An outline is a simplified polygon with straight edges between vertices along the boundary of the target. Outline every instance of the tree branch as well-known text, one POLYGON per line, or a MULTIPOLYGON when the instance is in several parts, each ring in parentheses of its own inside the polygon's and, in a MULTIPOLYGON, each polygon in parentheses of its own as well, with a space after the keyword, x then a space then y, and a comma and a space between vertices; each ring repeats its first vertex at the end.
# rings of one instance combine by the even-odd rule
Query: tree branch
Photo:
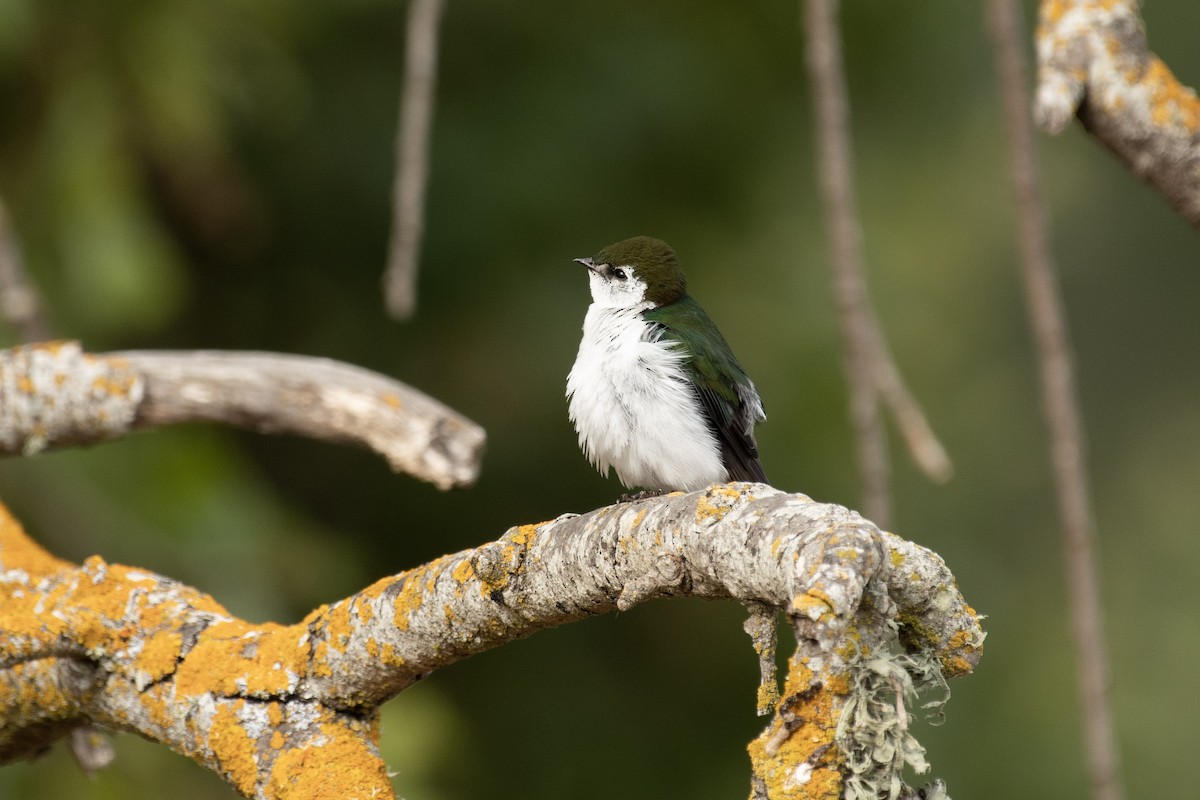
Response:
POLYGON ((837 0, 804 0, 808 64, 812 86, 819 168, 827 233, 834 271, 834 290, 843 340, 843 367, 850 395, 850 416, 855 432, 857 456, 863 488, 863 505, 869 517, 886 526, 890 515, 890 469, 880 400, 889 408, 916 464, 932 479, 945 481, 953 471, 948 457, 907 387, 890 353, 870 297, 863 264, 862 235, 854 190, 848 102, 836 16, 837 0))
POLYGON ((1109 666, 1095 550, 1096 527, 1086 470, 1086 443, 1077 394, 1066 316, 1057 281, 1038 178, 1034 138, 1028 115, 1026 68, 1021 49, 1022 29, 1016 0, 988 0, 988 20, 993 40, 1009 146, 1021 260, 1021 276, 1038 355, 1043 409, 1050 435, 1050 447, 1063 540, 1064 564, 1079 678, 1085 745, 1094 800, 1117 800, 1124 796, 1111 706, 1109 666))
POLYGON ((388 311, 394 318, 403 320, 412 316, 416 306, 418 268, 424 224, 424 206, 429 163, 429 136, 434 113, 437 66, 438 33, 442 10, 442 0, 412 0, 409 10, 404 85, 396 142, 396 173, 393 192, 393 219, 388 264, 384 277, 385 298, 388 311))
MULTIPOLYGON (((952 576, 936 554, 884 532, 851 511, 755 484, 728 484, 685 495, 675 494, 511 529, 500 539, 383 580, 290 626, 246 624, 198 591, 145 571, 89 559, 78 567, 43 553, 5 513, 0 518, 0 760, 25 757, 86 720, 152 737, 216 771, 248 797, 306 797, 329 789, 329 770, 336 766, 336 796, 393 797, 376 749, 377 705, 438 668, 546 628, 667 596, 734 598, 784 608, 800 642, 775 719, 751 750, 756 782, 769 794, 789 781, 817 779, 837 788, 847 779, 846 754, 855 752, 856 734, 843 732, 842 708, 861 700, 852 678, 867 658, 887 658, 898 636, 912 652, 925 653, 941 675, 965 675, 978 663, 983 637, 978 618, 958 593, 952 576)), ((896 781, 894 764, 883 764, 870 786, 896 781)))
POLYGON ((332 360, 283 354, 206 351, 132 351, 102 355, 85 354, 76 342, 53 342, 0 350, 0 454, 30 454, 49 447, 88 444, 120 437, 135 429, 198 421, 217 422, 269 433, 286 433, 367 447, 382 455, 392 467, 445 488, 469 485, 477 476, 485 437, 481 429, 463 416, 414 389, 376 373, 332 360))
POLYGON ((1194 226, 1200 227, 1200 101, 1192 89, 1180 83, 1162 61, 1149 50, 1137 0, 1041 0, 1037 33, 1038 83, 1033 113, 1039 126, 1051 133, 1060 133, 1076 115, 1087 130, 1117 155, 1137 176, 1163 194, 1171 205, 1194 226))

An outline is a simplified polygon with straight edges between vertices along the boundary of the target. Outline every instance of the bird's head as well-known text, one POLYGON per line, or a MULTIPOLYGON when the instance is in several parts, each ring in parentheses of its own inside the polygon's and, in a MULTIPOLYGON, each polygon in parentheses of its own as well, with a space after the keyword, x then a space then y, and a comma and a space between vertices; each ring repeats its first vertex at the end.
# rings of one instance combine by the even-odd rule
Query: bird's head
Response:
POLYGON ((608 246, 592 257, 575 259, 589 270, 590 289, 594 303, 605 307, 647 309, 660 307, 676 301, 686 293, 686 280, 674 252, 664 241, 646 236, 637 236, 608 246))

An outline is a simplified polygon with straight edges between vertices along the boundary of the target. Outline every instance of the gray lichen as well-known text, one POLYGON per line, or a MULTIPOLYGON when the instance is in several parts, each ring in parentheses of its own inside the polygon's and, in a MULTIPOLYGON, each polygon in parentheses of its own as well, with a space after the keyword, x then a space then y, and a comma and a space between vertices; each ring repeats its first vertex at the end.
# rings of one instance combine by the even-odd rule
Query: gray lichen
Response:
MULTIPOLYGON (((936 656, 929 650, 919 650, 913 653, 886 651, 858 655, 850 660, 851 691, 838 724, 836 735, 839 748, 844 754, 847 772, 844 790, 846 800, 895 800, 912 792, 902 779, 906 765, 919 774, 929 770, 924 748, 910 732, 915 707, 925 711, 935 724, 941 722, 941 711, 950 694, 936 656), (933 690, 937 696, 918 705, 919 697, 933 690)), ((939 796, 948 799, 943 788, 939 796)))

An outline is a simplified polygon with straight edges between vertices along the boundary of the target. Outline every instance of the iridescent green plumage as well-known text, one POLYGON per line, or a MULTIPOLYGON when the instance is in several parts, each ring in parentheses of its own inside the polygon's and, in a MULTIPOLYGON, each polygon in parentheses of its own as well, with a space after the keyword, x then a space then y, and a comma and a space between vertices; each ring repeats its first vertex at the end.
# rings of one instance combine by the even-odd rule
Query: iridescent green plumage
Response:
POLYGON ((730 480, 767 482, 753 435, 753 426, 764 417, 757 391, 715 324, 694 299, 685 293, 680 298, 666 305, 643 312, 643 316, 655 325, 655 332, 661 340, 674 342, 689 355, 684 362, 710 427, 717 436, 730 480))

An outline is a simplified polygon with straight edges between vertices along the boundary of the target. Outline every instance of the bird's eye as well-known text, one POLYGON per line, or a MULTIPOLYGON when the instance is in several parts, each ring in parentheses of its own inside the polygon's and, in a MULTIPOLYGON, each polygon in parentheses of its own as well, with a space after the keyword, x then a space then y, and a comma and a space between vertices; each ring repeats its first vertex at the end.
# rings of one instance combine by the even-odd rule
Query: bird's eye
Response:
POLYGON ((622 281, 627 280, 627 274, 624 269, 617 268, 614 269, 612 274, 617 280, 622 281))

